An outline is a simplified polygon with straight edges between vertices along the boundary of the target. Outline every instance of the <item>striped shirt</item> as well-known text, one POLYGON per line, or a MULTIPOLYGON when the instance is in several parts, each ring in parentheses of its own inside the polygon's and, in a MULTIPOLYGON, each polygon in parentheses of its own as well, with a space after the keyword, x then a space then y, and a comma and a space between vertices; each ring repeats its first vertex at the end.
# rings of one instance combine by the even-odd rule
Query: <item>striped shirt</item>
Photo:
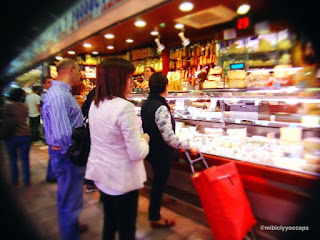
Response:
POLYGON ((157 125, 163 139, 168 145, 174 148, 179 149, 189 149, 191 148, 188 142, 184 141, 181 141, 177 135, 176 136, 172 128, 171 119, 171 115, 168 109, 165 105, 163 105, 159 107, 155 113, 155 121, 157 125))
POLYGON ((61 147, 61 153, 65 153, 72 142, 71 139, 72 130, 77 127, 81 125, 83 121, 83 116, 80 108, 75 98, 72 94, 70 85, 63 82, 54 80, 51 87, 45 95, 43 100, 42 113, 43 122, 46 141, 48 145, 57 146, 61 147))

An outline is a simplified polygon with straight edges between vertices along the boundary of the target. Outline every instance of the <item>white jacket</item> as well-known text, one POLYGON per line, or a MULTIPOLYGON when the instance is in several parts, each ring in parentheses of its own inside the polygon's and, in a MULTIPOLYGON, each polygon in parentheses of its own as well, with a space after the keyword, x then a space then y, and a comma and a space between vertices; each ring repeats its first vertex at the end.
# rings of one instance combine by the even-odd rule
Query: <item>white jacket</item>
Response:
POLYGON ((147 155, 149 151, 149 146, 146 140, 141 137, 140 129, 135 112, 134 105, 128 101, 118 97, 111 100, 103 100, 97 108, 93 101, 90 107, 89 114, 89 121, 91 141, 91 147, 86 169, 85 178, 93 180, 103 189, 108 189, 124 193, 141 188, 146 180, 146 173, 143 160, 147 155))

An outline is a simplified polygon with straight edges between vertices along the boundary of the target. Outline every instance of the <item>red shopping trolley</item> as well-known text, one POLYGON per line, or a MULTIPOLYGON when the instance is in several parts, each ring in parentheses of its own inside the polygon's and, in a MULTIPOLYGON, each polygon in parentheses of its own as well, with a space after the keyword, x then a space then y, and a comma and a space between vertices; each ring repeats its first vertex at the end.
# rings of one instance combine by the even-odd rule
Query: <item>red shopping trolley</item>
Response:
MULTIPOLYGON (((209 167, 202 154, 200 152, 198 158, 191 159, 189 151, 185 152, 193 173, 191 177, 193 183, 197 191, 207 220, 212 233, 216 240, 242 240, 256 223, 256 221, 252 213, 251 208, 244 189, 241 179, 234 162, 232 162, 218 166, 213 166, 209 167), (200 172, 195 171, 194 164, 201 160, 206 167, 206 169, 200 172)), ((255 239, 253 231, 251 231, 252 238, 255 239)))

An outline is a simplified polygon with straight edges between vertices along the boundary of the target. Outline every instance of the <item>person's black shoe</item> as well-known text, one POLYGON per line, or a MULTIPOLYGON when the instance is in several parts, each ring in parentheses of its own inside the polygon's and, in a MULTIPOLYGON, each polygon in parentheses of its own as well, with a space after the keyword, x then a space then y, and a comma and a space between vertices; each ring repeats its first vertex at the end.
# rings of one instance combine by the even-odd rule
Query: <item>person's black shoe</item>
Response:
POLYGON ((57 183, 57 179, 53 178, 46 178, 46 182, 51 183, 57 183))

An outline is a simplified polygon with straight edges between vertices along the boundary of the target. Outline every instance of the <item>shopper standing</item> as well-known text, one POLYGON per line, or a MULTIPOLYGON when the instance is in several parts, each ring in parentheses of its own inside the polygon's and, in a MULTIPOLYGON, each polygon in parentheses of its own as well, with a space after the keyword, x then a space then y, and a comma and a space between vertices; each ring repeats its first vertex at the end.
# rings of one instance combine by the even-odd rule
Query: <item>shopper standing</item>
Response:
POLYGON ((72 93, 73 95, 76 99, 80 107, 81 108, 84 103, 86 99, 85 100, 85 95, 86 87, 84 83, 83 82, 79 82, 79 84, 76 84, 78 85, 72 87, 72 93))
POLYGON ((155 71, 155 69, 153 67, 149 66, 145 66, 144 71, 144 77, 143 84, 144 84, 146 89, 149 90, 149 80, 151 76, 155 71))
POLYGON ((119 233, 119 240, 134 240, 135 238, 139 188, 143 188, 143 184, 146 180, 146 174, 143 160, 149 152, 149 138, 148 134, 141 134, 136 115, 134 105, 125 98, 132 92, 134 82, 132 76, 135 69, 134 65, 129 61, 119 58, 112 58, 105 60, 98 65, 97 72, 95 95, 94 100, 89 109, 89 119, 91 143, 91 147, 86 168, 85 178, 93 180, 101 192, 101 198, 104 208, 103 240, 114 240, 117 232, 119 233))
POLYGON ((49 153, 52 163, 53 170, 58 182, 57 197, 57 206, 59 223, 61 235, 63 240, 78 240, 80 231, 88 229, 86 225, 79 226, 78 217, 82 208, 83 198, 83 183, 85 167, 80 167, 73 164, 68 158, 66 154, 67 149, 72 143, 71 138, 72 130, 82 124, 83 118, 81 110, 76 100, 71 93, 71 87, 77 85, 80 80, 80 74, 79 65, 72 59, 65 58, 57 64, 57 71, 58 73, 57 80, 52 81, 52 85, 46 94, 43 102, 42 115, 44 123, 44 130, 47 143, 49 146, 49 153))
POLYGON ((39 131, 40 123, 40 102, 41 98, 38 91, 40 86, 32 86, 32 93, 28 94, 25 101, 28 107, 29 124, 31 132, 32 138, 32 142, 37 144, 40 140, 40 129, 39 131))
MULTIPOLYGON (((43 90, 42 95, 41 93, 40 109, 42 109, 43 105, 43 100, 45 95, 50 87, 51 87, 53 79, 49 76, 45 77, 44 77, 42 82, 43 90)), ((46 182, 51 183, 56 183, 57 181, 57 180, 52 169, 52 165, 50 156, 49 156, 47 168, 46 177, 46 182)), ((43 133, 44 135, 44 131, 43 129, 43 133)))
POLYGON ((30 171, 29 154, 31 143, 31 136, 30 129, 27 123, 28 115, 28 107, 23 103, 25 99, 26 94, 24 90, 20 88, 14 88, 10 90, 9 97, 10 102, 5 104, 3 111, 4 116, 9 116, 14 119, 15 123, 15 127, 12 134, 12 137, 6 140, 6 145, 9 157, 10 164, 11 180, 12 184, 18 185, 19 181, 18 156, 18 152, 21 162, 22 172, 23 178, 23 182, 25 186, 30 186, 30 171))
MULTIPOLYGON (((95 95, 95 88, 93 88, 88 94, 86 97, 86 99, 81 108, 83 115, 86 118, 88 118, 88 114, 90 107, 91 104, 95 95)), ((84 182, 86 186, 86 191, 87 193, 94 192, 99 190, 96 186, 93 180, 90 180, 85 178, 84 181, 84 182)))
POLYGON ((154 73, 150 78, 149 83, 150 89, 150 93, 147 99, 144 103, 141 110, 142 124, 144 132, 150 134, 150 151, 146 159, 151 165, 153 173, 153 177, 150 200, 149 211, 149 219, 151 227, 170 227, 174 225, 174 221, 162 217, 160 213, 162 203, 162 199, 165 188, 170 172, 171 162, 176 160, 178 157, 176 149, 189 149, 193 153, 197 153, 198 151, 196 147, 190 146, 188 142, 183 142, 179 140, 178 136, 174 134, 175 128, 175 122, 165 98, 168 94, 168 80, 162 73, 154 73))

